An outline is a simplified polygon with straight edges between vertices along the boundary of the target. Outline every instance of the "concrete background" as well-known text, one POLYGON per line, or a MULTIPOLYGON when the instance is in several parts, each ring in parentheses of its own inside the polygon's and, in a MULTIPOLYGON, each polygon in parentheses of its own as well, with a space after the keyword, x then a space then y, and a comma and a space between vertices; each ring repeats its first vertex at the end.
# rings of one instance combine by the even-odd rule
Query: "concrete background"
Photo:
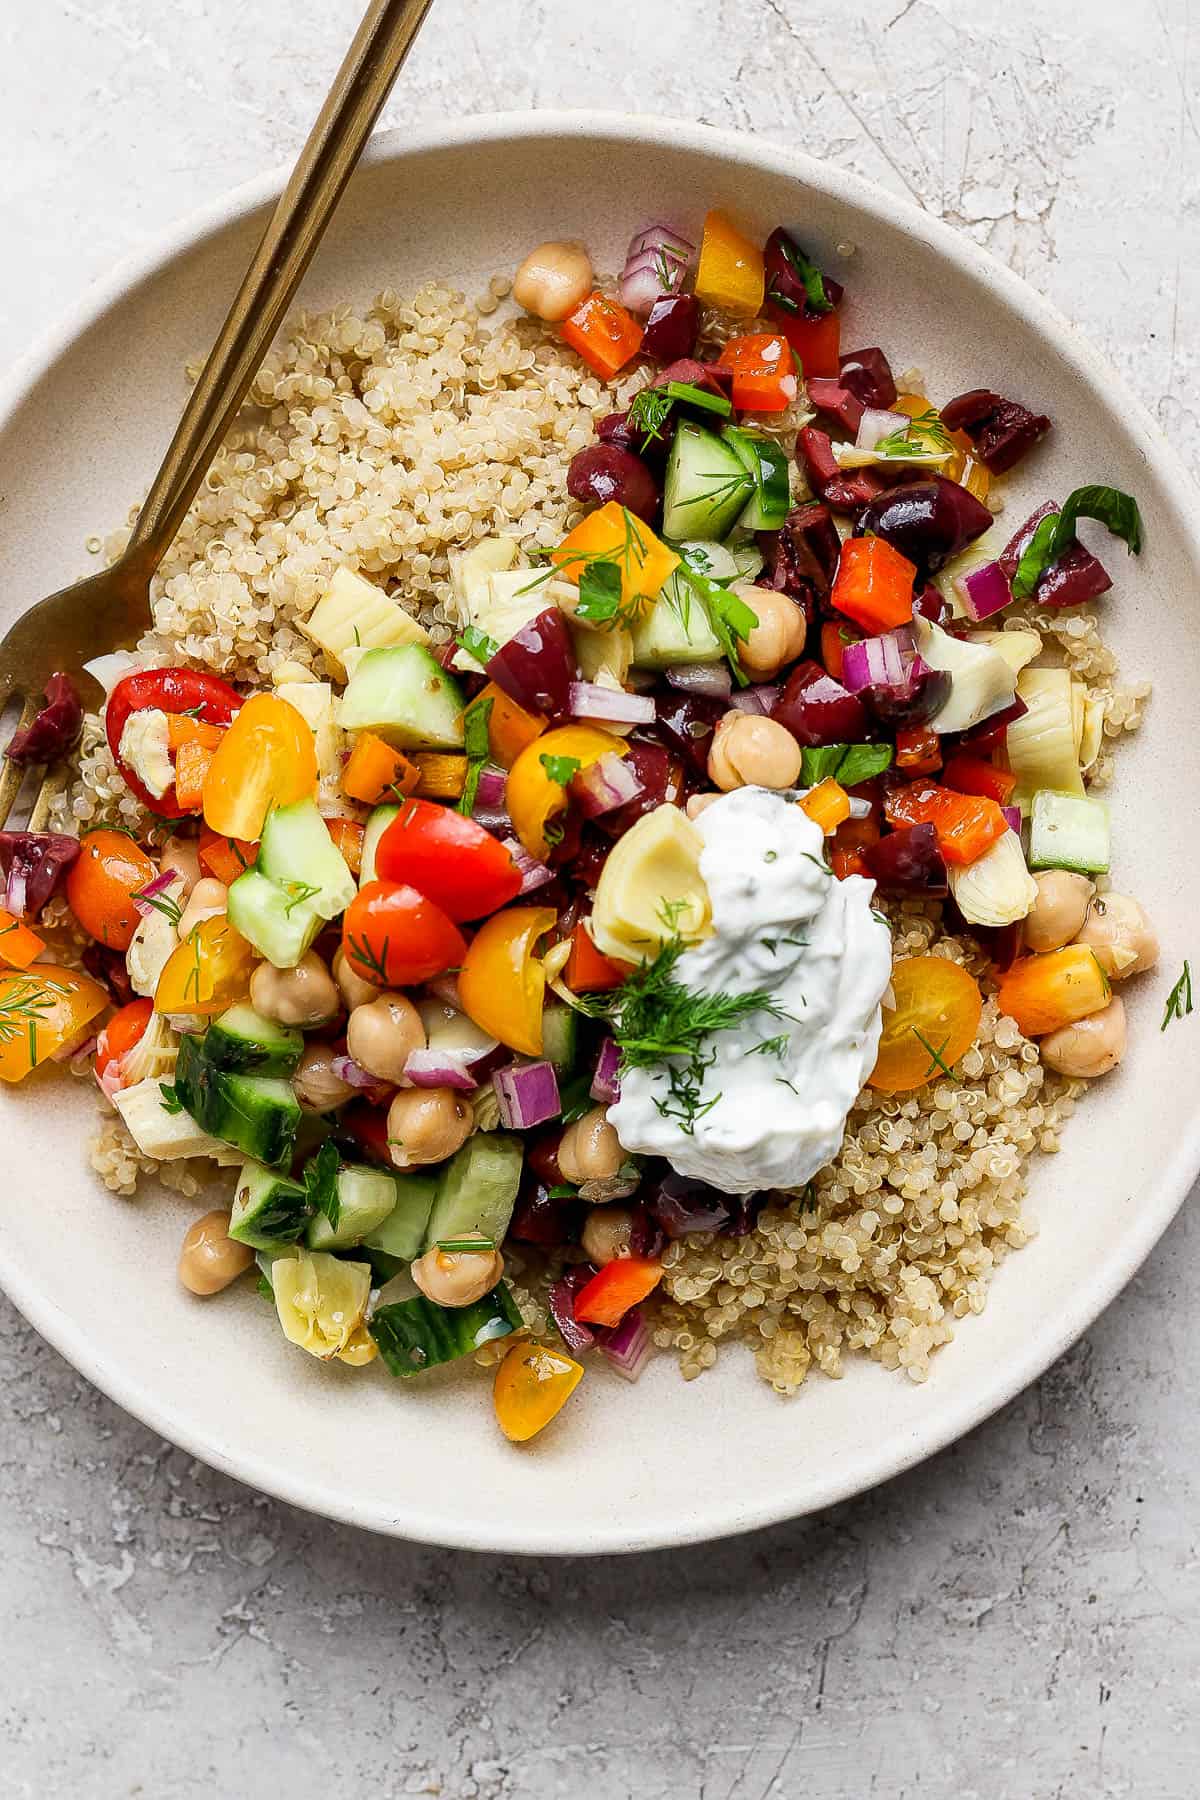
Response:
MULTIPOLYGON (((628 1561, 551 1564, 430 1552, 332 1527, 256 1496, 161 1444, 90 1388, 0 1300, 0 1796, 220 1798, 275 1792, 595 1799, 930 1800, 1184 1800, 1200 1791, 1197 1388, 1200 1251, 1195 1213, 1185 1212, 1134 1284, 1078 1348, 1005 1413, 924 1468, 828 1515, 733 1543, 628 1561)), ((438 1, 386 123, 507 107, 586 105, 677 113, 791 142, 912 196, 998 251, 1073 316, 1124 370, 1194 466, 1200 461, 1197 61, 1188 0, 766 0, 438 1)), ((352 0, 8 0, 0 9, 0 327, 13 354, 91 278, 174 216, 295 151, 360 12, 352 0)))

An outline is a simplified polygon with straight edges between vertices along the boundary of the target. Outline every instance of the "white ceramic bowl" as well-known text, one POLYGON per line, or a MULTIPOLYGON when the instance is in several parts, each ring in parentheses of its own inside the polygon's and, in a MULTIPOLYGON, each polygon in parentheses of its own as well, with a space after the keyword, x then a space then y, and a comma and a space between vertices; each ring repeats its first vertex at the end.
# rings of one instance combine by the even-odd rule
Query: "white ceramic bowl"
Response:
MULTIPOLYGON (((756 1381, 747 1352, 730 1345, 716 1371, 689 1385, 660 1357, 635 1389, 598 1370, 545 1439, 518 1451, 493 1427, 488 1380, 436 1377, 410 1384, 318 1364, 288 1346, 250 1287, 202 1304, 182 1292, 173 1270, 189 1207, 173 1196, 115 1199, 88 1174, 84 1143, 95 1122, 93 1093, 54 1070, 0 1098, 8 1174, 0 1221, 0 1281, 33 1324, 90 1379, 157 1431, 213 1465, 295 1504, 360 1525, 442 1545, 548 1553, 626 1550, 702 1540, 800 1514, 858 1492, 925 1457, 980 1421, 1046 1368, 1121 1289, 1166 1226, 1200 1165, 1200 1111, 1187 1065, 1197 1022, 1158 1031, 1164 996, 1189 948, 1199 862, 1190 816, 1200 781, 1196 697, 1200 690, 1200 547, 1192 486, 1147 415, 1060 316, 1011 274, 933 218, 853 177, 758 141, 667 121, 580 114, 469 119, 443 131, 380 137, 354 181, 302 295, 317 305, 448 275, 472 293, 543 237, 583 235, 600 267, 618 267, 631 230, 660 215, 696 232, 707 206, 726 205, 757 235, 785 221, 848 283, 846 341, 884 344, 897 370, 918 364, 935 396, 991 384, 1051 413, 1057 430, 1009 493, 1010 516, 1085 481, 1109 481, 1137 494, 1146 520, 1147 551, 1136 564, 1113 542, 1104 549, 1117 586, 1102 603, 1106 632, 1129 668, 1157 682, 1148 725, 1122 756, 1113 802, 1116 879, 1147 903, 1164 940, 1162 973, 1133 983, 1128 1062, 1089 1094, 1059 1154, 1034 1168, 1030 1206, 1041 1234, 999 1271, 984 1316, 964 1321, 924 1387, 863 1363, 836 1384, 817 1375, 788 1403, 756 1381)), ((84 539, 113 526, 146 485, 183 401, 183 360, 208 346, 281 181, 277 174, 242 189, 176 229, 90 296, 8 380, 0 397, 0 593, 4 619, 85 570, 84 539)))

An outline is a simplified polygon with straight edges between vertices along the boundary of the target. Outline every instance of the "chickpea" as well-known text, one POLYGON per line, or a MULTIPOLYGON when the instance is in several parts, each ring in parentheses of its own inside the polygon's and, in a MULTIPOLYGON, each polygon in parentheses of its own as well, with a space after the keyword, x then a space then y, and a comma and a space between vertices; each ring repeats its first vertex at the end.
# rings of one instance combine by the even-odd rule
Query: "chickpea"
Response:
POLYGON ((317 1040, 307 1044, 292 1080, 298 1102, 305 1112, 320 1114, 333 1110, 345 1104, 354 1097, 356 1090, 334 1073, 331 1062, 337 1053, 332 1045, 317 1040))
POLYGON ((194 1222, 185 1234, 178 1265, 179 1280, 192 1293, 199 1296, 209 1296, 225 1288, 249 1268, 254 1259, 254 1252, 250 1247, 230 1239, 228 1235, 229 1214, 215 1209, 194 1222))
POLYGON ((718 723, 708 757, 708 774, 717 787, 727 792, 744 785, 754 785, 772 789, 782 789, 794 786, 800 776, 802 753, 796 739, 780 724, 763 716, 731 710, 718 723))
POLYGON ((420 1015, 405 995, 395 992, 377 992, 377 998, 353 1008, 347 1028, 347 1045, 349 1053, 360 1066, 381 1080, 396 1083, 402 1080, 406 1063, 412 1051, 426 1048, 426 1034, 420 1015))
POLYGON ((739 646, 738 657, 745 672, 756 679, 767 679, 775 676, 787 664, 798 658, 804 649, 807 632, 807 622, 802 608, 785 594, 748 583, 736 583, 734 589, 757 616, 758 622, 739 646))
POLYGON ((173 836, 166 841, 160 859, 160 872, 172 871, 185 883, 185 892, 189 893, 202 880, 197 841, 173 836))
POLYGON ((265 961, 256 968, 250 982, 250 1000, 255 1009, 266 1018, 287 1026, 310 1029, 329 1022, 339 1011, 338 990, 324 961, 310 949, 293 968, 280 969, 265 961))
POLYGON ((1043 1037, 1040 1042, 1041 1057, 1046 1066, 1068 1077, 1080 1079, 1093 1079, 1113 1069, 1122 1059, 1126 1046, 1126 1020, 1124 1002, 1115 995, 1104 1008, 1043 1037))
POLYGON ((1156 932, 1140 904, 1131 897, 1111 892, 1093 900, 1076 941, 1090 946, 1108 977, 1118 979, 1148 970, 1158 961, 1159 947, 1156 932))
POLYGON ((721 798, 721 794, 703 793, 690 796, 686 803, 685 810, 688 818, 694 821, 717 800, 721 798))
POLYGON ((205 919, 226 913, 228 890, 225 884, 211 877, 205 877, 198 880, 192 890, 177 927, 180 942, 185 942, 192 930, 205 919))
POLYGON ((332 972, 347 1010, 352 1012, 356 1007, 368 1004, 379 996, 379 988, 364 978, 355 970, 346 957, 343 949, 339 947, 333 959, 332 972))
POLYGON ((593 288, 592 264, 586 251, 578 244, 549 241, 539 245, 528 254, 517 270, 512 291, 514 300, 526 311, 547 322, 559 322, 578 307, 593 288))
POLYGON ((634 1215, 630 1209, 614 1205, 592 1207, 581 1232, 581 1246, 590 1261, 601 1266, 630 1254, 634 1215))
POLYGON ((1035 876, 1038 894, 1024 923, 1024 943, 1029 950, 1041 953, 1056 950, 1072 941, 1083 925, 1096 885, 1084 875, 1053 869, 1035 876))
POLYGON ((608 1179, 617 1174, 625 1158, 615 1129, 608 1121, 604 1106, 597 1106, 566 1127, 560 1140, 557 1153, 559 1168, 564 1181, 575 1184, 608 1179))
POLYGON ((501 1253, 480 1236, 481 1250, 454 1252, 433 1248, 412 1263, 409 1272, 420 1291, 435 1304, 451 1307, 465 1307, 481 1299, 495 1287, 503 1272, 504 1264, 501 1253))
POLYGON ((448 1087, 404 1089, 395 1095, 389 1108, 387 1127, 392 1164, 400 1169, 439 1163, 456 1152, 471 1133, 474 1123, 472 1108, 459 1093, 448 1087))

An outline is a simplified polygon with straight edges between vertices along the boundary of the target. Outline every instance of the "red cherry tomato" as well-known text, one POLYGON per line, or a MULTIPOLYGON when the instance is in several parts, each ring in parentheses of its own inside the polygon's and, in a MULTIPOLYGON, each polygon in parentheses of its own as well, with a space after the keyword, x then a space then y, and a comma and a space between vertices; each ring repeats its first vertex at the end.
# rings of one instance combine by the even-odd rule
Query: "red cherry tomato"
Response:
POLYGON ((227 727, 241 707, 244 699, 227 683, 211 673, 184 668, 162 668, 135 672, 117 683, 109 697, 105 711, 105 727, 109 748, 128 786, 144 805, 163 818, 179 818, 188 811, 178 803, 173 783, 161 797, 152 796, 135 773, 121 759, 120 746, 125 724, 131 713, 149 708, 176 715, 191 713, 209 725, 227 727))
POLYGON ((376 869, 381 878, 410 885, 435 903, 454 921, 478 919, 498 910, 519 894, 522 877, 509 850, 475 821, 445 806, 418 799, 408 801, 380 838, 376 855, 376 869))
POLYGON ((462 963, 467 947, 464 938, 442 908, 411 886, 378 879, 361 889, 346 911, 343 922, 343 949, 352 968, 365 978, 387 988, 416 985, 462 963))

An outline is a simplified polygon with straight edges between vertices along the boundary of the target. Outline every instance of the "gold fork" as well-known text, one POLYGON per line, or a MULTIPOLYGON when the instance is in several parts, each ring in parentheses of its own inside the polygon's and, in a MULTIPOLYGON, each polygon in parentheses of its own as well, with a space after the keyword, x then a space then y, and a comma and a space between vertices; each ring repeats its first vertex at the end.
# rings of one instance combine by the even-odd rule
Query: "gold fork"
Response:
MULTIPOLYGON (((188 403, 122 556, 112 566, 40 601, 22 615, 0 641, 0 710, 16 697, 24 699, 17 730, 27 726, 38 712, 47 678, 57 670, 83 680, 83 662, 99 654, 131 645, 151 624, 150 584, 226 434, 294 296, 432 0, 372 0, 274 212, 188 403)), ((4 759, 0 780, 0 828, 5 825, 29 770, 4 759)), ((63 772, 54 770, 43 779, 32 806, 28 829, 44 830, 63 772)))

